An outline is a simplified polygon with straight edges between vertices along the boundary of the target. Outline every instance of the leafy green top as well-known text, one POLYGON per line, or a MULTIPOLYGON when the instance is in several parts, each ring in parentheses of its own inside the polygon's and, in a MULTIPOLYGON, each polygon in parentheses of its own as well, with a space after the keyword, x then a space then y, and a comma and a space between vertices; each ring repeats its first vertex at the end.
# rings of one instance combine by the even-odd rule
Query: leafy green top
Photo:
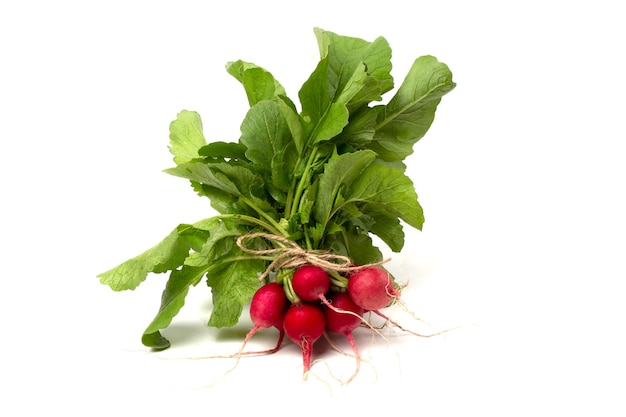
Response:
MULTIPOLYGON (((145 252, 99 275, 100 280, 116 291, 134 289, 151 273, 170 272, 158 314, 143 333, 143 344, 158 349, 168 348, 169 342, 160 334, 182 307, 190 286, 198 284, 204 277, 211 288, 214 306, 208 325, 219 327, 234 325, 259 284, 257 277, 273 259, 243 252, 235 243, 238 236, 261 231, 285 237, 308 249, 325 249, 350 258, 359 265, 381 261, 381 252, 372 242, 371 235, 376 234, 393 252, 400 252, 404 244, 403 223, 420 230, 425 219, 412 182, 405 174, 404 159, 413 152, 413 146, 429 129, 441 97, 456 87, 448 67, 430 55, 416 58, 406 77, 388 104, 373 104, 395 87, 391 72, 391 49, 383 37, 370 42, 315 28, 320 51, 320 62, 298 92, 300 111, 289 98, 280 83, 265 69, 240 60, 227 64, 226 70, 243 85, 250 107, 241 124, 241 136, 237 142, 205 142, 200 114, 183 110, 170 125, 170 149, 176 166, 165 171, 188 180, 198 194, 209 198, 212 206, 220 214, 191 225, 179 225, 164 240, 145 252)), ((259 239, 254 244, 259 248, 269 248, 275 243, 259 239)))

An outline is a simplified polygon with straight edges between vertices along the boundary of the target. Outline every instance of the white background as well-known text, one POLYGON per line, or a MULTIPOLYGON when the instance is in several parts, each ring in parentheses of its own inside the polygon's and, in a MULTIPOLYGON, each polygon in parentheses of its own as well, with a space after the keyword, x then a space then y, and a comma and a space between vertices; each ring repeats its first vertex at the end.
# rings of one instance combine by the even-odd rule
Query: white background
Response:
MULTIPOLYGON (((1 240, 2 244, 0 377, 3 415, 17 416, 61 412, 68 415, 205 415, 235 411, 301 414, 337 411, 336 405, 362 415, 372 409, 395 414, 433 416, 481 415, 486 416, 625 415, 626 390, 624 256, 626 230, 624 98, 626 94, 623 16, 617 2, 373 1, 303 2, 137 2, 4 2, 0 8, 1 240), (410 282, 403 299, 412 311, 438 328, 465 325, 443 337, 426 339, 394 333, 372 342, 366 333, 358 336, 366 362, 355 381, 345 388, 331 378, 326 364, 339 376, 350 375, 354 362, 327 349, 318 352, 314 378, 302 383, 300 356, 292 344, 274 356, 244 358, 231 373, 219 380, 234 360, 188 360, 183 358, 236 351, 249 323, 221 333, 205 326, 211 306, 206 286, 194 287, 182 312, 165 332, 175 347, 159 355, 179 359, 165 360, 145 352, 138 338, 157 310, 165 276, 152 276, 134 292, 115 293, 99 283, 95 276, 155 244, 179 223, 197 221, 212 214, 207 201, 196 196, 185 181, 160 172, 173 165, 168 149, 168 126, 182 108, 201 113, 207 140, 237 140, 247 103, 241 86, 223 68, 227 62, 241 58, 270 70, 293 98, 318 61, 313 26, 370 41, 384 35, 393 50, 394 77, 398 86, 415 57, 430 54, 449 65, 459 86, 442 100, 432 127, 409 160, 408 174, 414 180, 427 219, 422 232, 407 230, 407 247, 388 264, 397 277, 410 282)), ((269 330, 252 339, 256 348, 272 345, 276 334, 269 330)), ((414 329, 426 329, 400 309, 389 313, 414 329)))

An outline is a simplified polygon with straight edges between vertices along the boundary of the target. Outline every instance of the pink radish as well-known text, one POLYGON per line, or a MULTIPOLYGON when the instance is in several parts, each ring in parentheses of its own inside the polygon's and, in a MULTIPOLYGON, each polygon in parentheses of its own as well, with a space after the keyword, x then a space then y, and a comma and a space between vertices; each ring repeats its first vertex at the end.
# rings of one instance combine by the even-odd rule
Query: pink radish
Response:
POLYGON ((391 319, 386 315, 380 312, 380 309, 384 308, 397 301, 404 307, 400 299, 400 293, 394 286, 390 275, 384 268, 377 266, 368 266, 357 270, 349 276, 347 289, 348 293, 354 302, 366 311, 371 311, 384 319, 401 330, 422 337, 429 337, 444 333, 440 332, 424 335, 407 329, 391 319))
POLYGON ((230 372, 236 368, 242 355, 269 354, 276 352, 280 347, 284 338, 284 330, 282 324, 283 318, 286 311, 288 301, 283 286, 275 282, 271 282, 260 287, 255 293, 252 298, 249 311, 250 317, 253 323, 253 327, 247 334, 238 353, 236 354, 237 360, 231 369, 225 373, 230 372), (278 328, 279 332, 279 337, 276 346, 271 349, 263 351, 243 352, 244 348, 254 334, 263 329, 269 328, 274 326, 278 328))
POLYGON ((386 270, 378 266, 369 266, 359 269, 351 274, 348 280, 348 292, 353 301, 359 306, 365 310, 370 310, 375 312, 389 305, 393 301, 399 297, 399 293, 394 287, 391 277, 386 270))
POLYGON ((304 303, 292 304, 288 309, 284 317, 283 322, 284 329, 287 337, 299 346, 302 350, 304 370, 302 375, 305 380, 311 366, 312 346, 323 334, 325 327, 325 321, 324 314, 318 306, 304 303))
POLYGON ((353 375, 344 383, 348 383, 359 373, 361 359, 352 332, 362 323, 363 319, 364 309, 358 306, 346 292, 332 294, 328 299, 333 308, 324 308, 324 312, 327 330, 345 335, 356 357, 356 369, 353 375))
POLYGON ((358 327, 363 321, 362 317, 364 313, 364 309, 358 306, 347 293, 340 292, 332 294, 329 299, 330 304, 335 308, 325 308, 324 311, 326 323, 326 329, 333 332, 344 334, 350 338, 352 331, 358 327))
POLYGON ((330 290, 330 278, 327 272, 322 268, 318 266, 310 264, 306 264, 298 268, 294 273, 292 279, 292 286, 294 291, 298 297, 305 301, 311 302, 321 299, 326 305, 327 301, 324 295, 330 290))
MULTIPOLYGON (((271 282, 260 287, 255 293, 250 304, 249 314, 254 326, 246 336, 241 349, 245 346, 252 336, 261 329, 266 329, 274 326, 280 331, 279 338, 275 348, 265 353, 274 353, 280 346, 284 337, 284 330, 282 324, 283 317, 286 310, 288 301, 282 285, 275 282, 271 282)), ((251 352, 247 354, 258 353, 259 352, 251 352)))

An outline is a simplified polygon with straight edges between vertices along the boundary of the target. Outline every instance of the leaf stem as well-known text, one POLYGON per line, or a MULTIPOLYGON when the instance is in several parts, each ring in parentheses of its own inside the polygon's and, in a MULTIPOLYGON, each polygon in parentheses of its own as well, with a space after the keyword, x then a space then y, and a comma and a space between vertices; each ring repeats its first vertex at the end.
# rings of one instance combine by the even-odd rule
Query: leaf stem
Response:
MULTIPOLYGON (((291 186, 286 199, 285 206, 285 211, 284 215, 287 219, 291 217, 292 203, 293 205, 295 190, 297 186, 297 177, 294 175, 291 186)), ((301 163, 299 159, 298 164, 301 163)))
POLYGON ((273 234, 278 235, 284 235, 284 229, 281 233, 282 227, 280 230, 276 228, 270 224, 258 218, 251 216, 240 214, 231 213, 229 214, 223 214, 215 216, 221 219, 234 219, 249 223, 254 224, 263 228, 267 231, 273 234))
POLYGON ((345 290, 346 289, 348 284, 348 280, 344 277, 340 275, 337 271, 330 270, 326 272, 330 275, 329 276, 331 283, 331 285, 333 285, 340 288, 345 290))
POLYGON ((269 228, 267 228, 267 223, 265 227, 269 230, 272 229, 275 234, 281 235, 285 237, 289 236, 288 232, 281 227, 275 220, 264 211, 257 206, 250 200, 244 197, 241 197, 241 201, 243 202, 255 211, 268 222, 272 226, 269 228))
POLYGON ((298 297, 293 289, 292 282, 292 278, 293 274, 290 275, 284 278, 283 282, 283 286, 285 291, 286 296, 288 299, 292 304, 296 304, 301 302, 301 299, 298 297))
POLYGON ((309 157, 303 173, 298 183, 292 203, 290 213, 295 213, 300 205, 300 200, 305 189, 309 184, 311 173, 311 169, 314 162, 317 156, 318 151, 318 147, 316 144, 313 148, 309 157))
POLYGON ((308 232, 308 228, 304 226, 303 230, 303 234, 305 238, 305 242, 306 244, 307 250, 312 250, 313 248, 313 246, 308 232))

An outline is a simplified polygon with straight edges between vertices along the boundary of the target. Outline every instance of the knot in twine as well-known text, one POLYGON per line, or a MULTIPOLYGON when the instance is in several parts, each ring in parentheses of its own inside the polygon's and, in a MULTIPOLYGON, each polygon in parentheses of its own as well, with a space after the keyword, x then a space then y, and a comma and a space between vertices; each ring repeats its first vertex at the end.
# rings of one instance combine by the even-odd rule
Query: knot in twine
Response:
POLYGON ((295 242, 285 237, 268 233, 259 232, 240 236, 236 242, 239 248, 245 252, 254 255, 267 256, 277 255, 258 279, 262 282, 272 271, 287 268, 295 268, 307 264, 311 264, 327 270, 339 272, 352 272, 369 266, 380 265, 390 260, 389 259, 371 264, 355 266, 350 258, 346 256, 334 254, 328 251, 312 250, 307 250, 301 247, 295 242), (254 239, 259 237, 277 242, 285 246, 269 249, 256 250, 248 248, 243 242, 254 239))

